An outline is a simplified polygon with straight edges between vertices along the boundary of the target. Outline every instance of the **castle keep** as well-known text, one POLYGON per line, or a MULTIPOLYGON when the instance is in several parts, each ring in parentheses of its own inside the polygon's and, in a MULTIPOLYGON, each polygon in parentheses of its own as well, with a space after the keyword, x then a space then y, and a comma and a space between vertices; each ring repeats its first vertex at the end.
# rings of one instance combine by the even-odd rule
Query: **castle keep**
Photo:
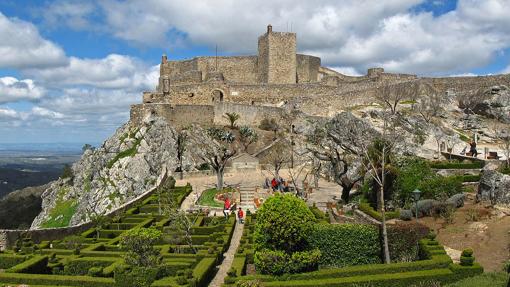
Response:
POLYGON ((145 118, 152 115, 161 116, 177 127, 194 123, 206 125, 211 124, 222 124, 226 120, 221 116, 228 112, 235 112, 241 115, 240 124, 257 125, 264 118, 276 118, 282 114, 282 110, 296 109, 309 115, 322 116, 330 116, 345 107, 372 103, 374 95, 379 87, 390 84, 418 79, 429 81, 441 90, 446 91, 460 92, 498 84, 509 85, 510 79, 508 75, 473 77, 420 78, 415 75, 387 73, 381 68, 368 69, 367 74, 359 77, 347 76, 322 66, 320 57, 296 53, 296 33, 274 32, 269 24, 266 32, 258 38, 258 54, 251 56, 201 57, 180 61, 169 61, 166 55, 162 55, 159 83, 155 91, 143 92, 143 103, 131 106, 131 123, 140 123, 145 118))

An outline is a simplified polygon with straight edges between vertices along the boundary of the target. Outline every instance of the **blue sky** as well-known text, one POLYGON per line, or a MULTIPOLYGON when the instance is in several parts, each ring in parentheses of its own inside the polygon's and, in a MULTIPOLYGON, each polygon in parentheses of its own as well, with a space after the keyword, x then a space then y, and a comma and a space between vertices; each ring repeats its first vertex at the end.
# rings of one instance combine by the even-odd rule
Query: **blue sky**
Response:
POLYGON ((213 55, 217 44, 221 55, 256 54, 257 36, 263 33, 270 22, 274 30, 285 31, 291 29, 298 34, 298 51, 322 57, 323 65, 351 75, 363 75, 369 67, 380 66, 389 71, 419 74, 425 76, 480 75, 510 72, 510 18, 505 11, 510 11, 510 0, 462 0, 456 1, 424 0, 333 0, 315 1, 297 0, 265 1, 233 0, 199 1, 170 0, 34 1, 2 0, 0 4, 0 107, 0 143, 65 142, 99 144, 129 118, 129 105, 141 102, 141 91, 155 89, 161 53, 167 53, 170 59, 183 59, 201 55, 213 55))

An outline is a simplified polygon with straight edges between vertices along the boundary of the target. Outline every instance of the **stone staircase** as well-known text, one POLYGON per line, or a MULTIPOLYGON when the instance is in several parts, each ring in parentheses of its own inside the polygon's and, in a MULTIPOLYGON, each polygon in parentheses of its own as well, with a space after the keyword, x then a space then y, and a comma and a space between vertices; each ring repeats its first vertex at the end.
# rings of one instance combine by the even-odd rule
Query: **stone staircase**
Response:
POLYGON ((240 194, 241 198, 240 202, 240 206, 246 213, 246 210, 250 210, 251 212, 255 211, 254 197, 256 188, 255 186, 241 186, 239 190, 240 190, 240 194))

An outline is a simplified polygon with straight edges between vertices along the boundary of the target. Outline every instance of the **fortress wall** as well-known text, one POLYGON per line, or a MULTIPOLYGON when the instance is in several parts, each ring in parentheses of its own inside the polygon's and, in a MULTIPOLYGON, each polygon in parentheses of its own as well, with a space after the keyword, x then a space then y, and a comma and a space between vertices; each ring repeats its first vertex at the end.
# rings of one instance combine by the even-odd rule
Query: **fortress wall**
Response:
POLYGON ((493 86, 499 85, 503 85, 510 86, 510 74, 506 74, 502 75, 481 76, 471 77, 454 77, 432 78, 421 78, 425 80, 431 81, 433 85, 437 88, 441 90, 451 90, 455 92, 464 92, 472 90, 476 90, 480 88, 487 88, 493 86))
POLYGON ((318 82, 318 75, 319 69, 321 62, 320 58, 312 56, 306 55, 298 54, 296 55, 297 67, 297 82, 299 83, 318 82))
POLYGON ((176 77, 180 74, 191 71, 198 70, 198 67, 196 58, 193 59, 180 61, 170 61, 165 64, 162 64, 163 68, 161 69, 164 74, 165 75, 169 75, 171 79, 172 78, 176 77))
POLYGON ((261 83, 266 83, 268 82, 268 78, 269 56, 269 44, 266 37, 261 35, 258 39, 258 68, 257 66, 258 82, 261 83))
POLYGON ((222 73, 226 81, 229 82, 246 83, 255 84, 258 82, 257 69, 257 56, 237 56, 235 57, 214 57, 202 57, 198 58, 198 69, 203 73, 203 81, 205 78, 207 73, 216 71, 216 61, 218 65, 218 71, 222 73))
POLYGON ((214 123, 214 107, 211 105, 182 105, 172 106, 168 104, 138 104, 131 106, 130 117, 131 122, 136 125, 140 125, 146 117, 153 116, 159 116, 165 118, 168 122, 170 124, 176 127, 183 127, 191 124, 210 125, 214 123))
POLYGON ((214 106, 214 123, 220 125, 226 125, 230 124, 228 120, 223 116, 227 113, 236 113, 240 115, 240 119, 237 121, 238 125, 258 126, 264 118, 273 118, 277 119, 281 117, 284 112, 283 108, 265 106, 251 105, 247 105, 223 102, 224 103, 219 103, 214 106))

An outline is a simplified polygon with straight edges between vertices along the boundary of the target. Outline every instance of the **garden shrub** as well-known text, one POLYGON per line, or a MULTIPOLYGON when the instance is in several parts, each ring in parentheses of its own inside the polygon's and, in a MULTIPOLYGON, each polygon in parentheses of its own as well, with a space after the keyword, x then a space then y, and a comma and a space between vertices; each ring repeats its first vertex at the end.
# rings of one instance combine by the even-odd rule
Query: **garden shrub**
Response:
POLYGON ((216 262, 216 258, 213 258, 208 257, 204 258, 197 264, 193 270, 193 277, 196 281, 196 287, 206 287, 208 286, 208 282, 210 282, 214 276, 215 272, 216 262))
MULTIPOLYGON (((359 210, 363 211, 365 213, 375 219, 379 221, 382 221, 382 214, 374 209, 369 203, 368 203, 363 202, 358 205, 359 210)), ((397 209, 397 211, 387 211, 385 212, 385 216, 386 220, 394 219, 400 217, 400 213, 397 209)))
POLYGON ((380 256, 381 252, 379 237, 379 230, 375 227, 370 225, 352 224, 333 225, 325 224, 316 224, 308 236, 308 240, 311 246, 320 250, 322 254, 319 262, 321 266, 340 267, 354 265, 377 263, 381 262, 380 256))
POLYGON ((26 256, 6 254, 0 254, 0 269, 7 269, 12 267, 25 261, 27 257, 26 256))
POLYGON ((42 274, 46 274, 50 271, 47 266, 48 264, 48 256, 40 255, 36 255, 30 259, 25 261, 6 270, 6 272, 15 273, 21 273, 42 274))
POLYGON ((124 258, 125 262, 129 265, 143 267, 153 267, 157 265, 161 262, 161 258, 160 251, 152 246, 161 239, 161 231, 151 228, 135 228, 125 232, 121 238, 121 247, 127 251, 124 258))
POLYGON ((114 273, 115 286, 122 287, 149 287, 155 281, 158 272, 158 268, 142 267, 129 267, 121 266, 116 269, 114 273))
POLYGON ((405 262, 414 261, 419 258, 419 241, 427 236, 430 232, 428 227, 422 224, 411 222, 404 223, 403 222, 388 226, 388 238, 391 260, 393 262, 405 262))
POLYGON ((444 161, 442 162, 435 162, 430 164, 430 167, 434 169, 480 169, 484 167, 484 162, 482 161, 465 162, 451 161, 444 161))
POLYGON ((428 179, 423 181, 418 185, 418 189, 422 191, 421 197, 425 199, 443 199, 448 198, 455 194, 462 193, 463 191, 462 179, 454 176, 450 177, 445 177, 437 175, 437 176, 428 179))
POLYGON ((91 267, 88 271, 87 275, 93 277, 101 277, 103 274, 103 268, 101 267, 91 267))
POLYGON ((254 237, 256 248, 259 249, 267 248, 273 250, 282 250, 288 253, 307 249, 307 243, 306 238, 313 225, 315 217, 304 201, 291 195, 276 195, 268 199, 257 212, 257 220, 255 224, 255 232, 254 237))
POLYGON ((288 273, 295 273, 308 272, 317 269, 317 265, 320 257, 320 251, 318 250, 294 252, 290 255, 284 251, 264 249, 265 250, 260 250, 255 253, 254 261, 258 271, 263 274, 281 275, 288 273))
POLYGON ((86 257, 82 258, 78 258, 70 261, 64 266, 64 275, 86 275, 92 267, 99 267, 103 268, 109 266, 117 260, 115 259, 96 258, 92 257, 86 257))

